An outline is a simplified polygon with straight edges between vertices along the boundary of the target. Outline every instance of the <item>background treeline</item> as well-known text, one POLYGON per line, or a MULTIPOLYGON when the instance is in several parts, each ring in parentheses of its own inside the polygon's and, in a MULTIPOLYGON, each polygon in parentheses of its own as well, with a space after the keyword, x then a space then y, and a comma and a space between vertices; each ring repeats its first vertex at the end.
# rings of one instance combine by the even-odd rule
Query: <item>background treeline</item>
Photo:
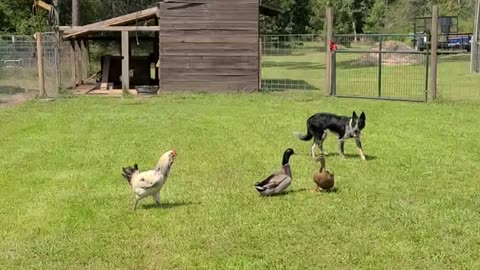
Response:
MULTIPOLYGON (((413 18, 417 16, 429 16, 431 12, 431 1, 417 0, 271 0, 265 1, 280 7, 285 11, 281 16, 274 18, 262 18, 262 32, 280 34, 301 34, 320 33, 324 31, 325 9, 329 1, 335 9, 335 33, 408 33, 413 31, 413 18)), ((80 25, 86 24, 130 12, 136 11, 149 6, 157 2, 156 0, 58 0, 61 25, 71 25, 72 1, 80 6, 80 25)), ((39 16, 32 16, 32 8, 33 0, 0 0, 0 33, 30 34, 36 31, 48 29, 45 12, 41 12, 39 16)), ((472 32, 473 26, 475 0, 438 0, 437 2, 440 7, 440 15, 459 15, 459 31, 464 32, 472 32)))

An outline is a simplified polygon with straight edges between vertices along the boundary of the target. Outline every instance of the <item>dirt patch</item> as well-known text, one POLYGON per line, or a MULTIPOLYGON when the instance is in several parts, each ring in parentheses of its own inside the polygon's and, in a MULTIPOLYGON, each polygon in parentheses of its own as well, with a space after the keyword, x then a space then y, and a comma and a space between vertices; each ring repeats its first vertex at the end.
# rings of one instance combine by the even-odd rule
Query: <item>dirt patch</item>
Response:
POLYGON ((13 106, 19 105, 25 102, 35 98, 36 94, 35 92, 31 91, 27 92, 17 93, 9 95, 0 94, 0 108, 8 107, 13 106))
MULTIPOLYGON (((403 65, 407 65, 424 64, 424 56, 420 54, 408 53, 411 52, 417 52, 412 48, 403 42, 395 41, 385 41, 382 45, 382 51, 386 51, 389 53, 382 53, 382 65, 389 66, 403 65)), ((376 42, 375 46, 370 49, 373 53, 367 53, 362 55, 361 57, 354 61, 355 64, 367 66, 378 66, 379 60, 379 44, 376 42)))

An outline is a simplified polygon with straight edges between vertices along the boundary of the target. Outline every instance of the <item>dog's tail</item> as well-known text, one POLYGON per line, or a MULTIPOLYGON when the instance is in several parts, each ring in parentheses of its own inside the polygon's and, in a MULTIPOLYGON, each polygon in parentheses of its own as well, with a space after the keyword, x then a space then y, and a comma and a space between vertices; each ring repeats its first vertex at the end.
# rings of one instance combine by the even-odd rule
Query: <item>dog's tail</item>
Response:
POLYGON ((312 139, 313 137, 313 135, 309 132, 311 131, 307 130, 307 134, 303 135, 299 132, 294 132, 294 135, 299 139, 304 141, 308 141, 312 139))

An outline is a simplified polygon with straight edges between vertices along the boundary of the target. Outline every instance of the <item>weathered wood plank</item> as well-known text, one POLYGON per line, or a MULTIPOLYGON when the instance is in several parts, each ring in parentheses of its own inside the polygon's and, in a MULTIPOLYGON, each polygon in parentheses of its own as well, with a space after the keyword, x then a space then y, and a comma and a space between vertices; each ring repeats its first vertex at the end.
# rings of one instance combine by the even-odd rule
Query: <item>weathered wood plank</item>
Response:
POLYGON ((136 12, 117 17, 103 21, 83 26, 84 30, 78 32, 74 32, 70 33, 66 30, 63 38, 65 39, 87 33, 89 28, 94 28, 100 26, 116 26, 126 24, 133 21, 143 20, 148 18, 152 18, 156 17, 156 12, 158 11, 157 7, 151 8, 136 12))
POLYGON ((123 31, 121 35, 122 41, 122 58, 123 56, 122 63, 122 89, 127 92, 130 86, 129 79, 130 79, 129 74, 129 32, 125 31, 123 31))
POLYGON ((184 77, 189 76, 193 79, 197 76, 201 77, 216 76, 214 77, 221 76, 256 76, 257 74, 256 70, 251 68, 239 68, 235 67, 235 68, 229 67, 231 68, 224 68, 209 67, 200 69, 190 68, 162 68, 162 72, 165 74, 175 74, 179 77, 184 77))
MULTIPOLYGON (((170 63, 165 63, 162 67, 165 69, 205 69, 209 68, 214 67, 221 69, 224 69, 231 68, 232 64, 231 62, 225 63, 215 63, 209 62, 211 63, 202 62, 198 63, 192 62, 168 62, 170 63)), ((256 59, 253 59, 250 63, 248 62, 238 62, 235 64, 235 68, 242 69, 256 69, 257 67, 256 59)))
POLYGON ((161 35, 162 44, 165 43, 182 43, 186 42, 191 43, 200 43, 205 42, 209 43, 216 42, 221 43, 219 42, 228 43, 243 43, 258 44, 256 36, 241 36, 237 35, 227 36, 192 36, 194 35, 186 36, 165 36, 161 35))
POLYGON ((163 47, 163 48, 168 49, 191 50, 203 50, 208 49, 213 50, 232 49, 247 50, 252 49, 255 45, 256 44, 246 43, 229 43, 215 42, 207 43, 203 42, 205 43, 162 43, 163 47))
POLYGON ((187 20, 167 21, 161 20, 161 27, 162 31, 172 29, 174 30, 179 29, 212 29, 246 29, 244 28, 251 29, 258 28, 259 24, 255 22, 237 21, 225 21, 221 20, 217 21, 207 20, 201 21, 203 20, 187 20))
POLYGON ((257 57, 245 56, 232 56, 227 58, 223 56, 187 56, 183 55, 177 56, 166 56, 160 55, 161 62, 166 64, 175 63, 192 63, 190 64, 198 63, 202 63, 209 64, 209 63, 217 65, 230 65, 233 63, 245 63, 249 64, 251 63, 255 63, 257 57))
POLYGON ((258 88, 259 83, 258 74, 258 66, 259 0, 209 0, 202 5, 184 5, 164 3, 160 5, 160 22, 161 26, 160 39, 161 54, 160 59, 160 70, 162 78, 161 86, 162 90, 204 90, 213 91, 244 90, 250 91, 258 88))
POLYGON ((162 90, 165 91, 217 91, 219 92, 236 90, 245 91, 251 91, 256 90, 258 85, 256 81, 247 81, 243 80, 241 81, 215 82, 196 81, 184 82, 166 82, 162 84, 162 90))

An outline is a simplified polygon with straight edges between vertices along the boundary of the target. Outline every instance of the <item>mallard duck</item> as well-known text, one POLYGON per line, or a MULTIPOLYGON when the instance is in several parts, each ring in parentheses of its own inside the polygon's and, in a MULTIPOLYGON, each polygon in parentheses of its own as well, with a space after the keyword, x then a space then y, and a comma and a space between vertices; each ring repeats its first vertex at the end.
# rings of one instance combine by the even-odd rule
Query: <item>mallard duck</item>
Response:
POLYGON ((317 162, 321 162, 321 166, 318 172, 317 172, 313 175, 313 179, 317 186, 314 191, 325 190, 323 191, 328 191, 334 187, 334 174, 329 172, 325 168, 325 159, 323 154, 317 158, 317 162))
POLYGON ((289 148, 284 151, 282 162, 282 168, 277 172, 270 175, 266 178, 260 182, 258 182, 254 185, 257 190, 260 194, 265 196, 278 194, 282 192, 290 186, 292 180, 292 176, 290 167, 289 162, 290 157, 295 154, 293 149, 289 148))
POLYGON ((141 172, 140 171, 137 164, 122 169, 122 176, 127 180, 136 196, 132 209, 134 211, 135 211, 138 201, 148 196, 152 196, 156 203, 160 205, 160 191, 167 179, 176 156, 176 150, 170 150, 162 155, 159 160, 156 167, 152 170, 141 172))

